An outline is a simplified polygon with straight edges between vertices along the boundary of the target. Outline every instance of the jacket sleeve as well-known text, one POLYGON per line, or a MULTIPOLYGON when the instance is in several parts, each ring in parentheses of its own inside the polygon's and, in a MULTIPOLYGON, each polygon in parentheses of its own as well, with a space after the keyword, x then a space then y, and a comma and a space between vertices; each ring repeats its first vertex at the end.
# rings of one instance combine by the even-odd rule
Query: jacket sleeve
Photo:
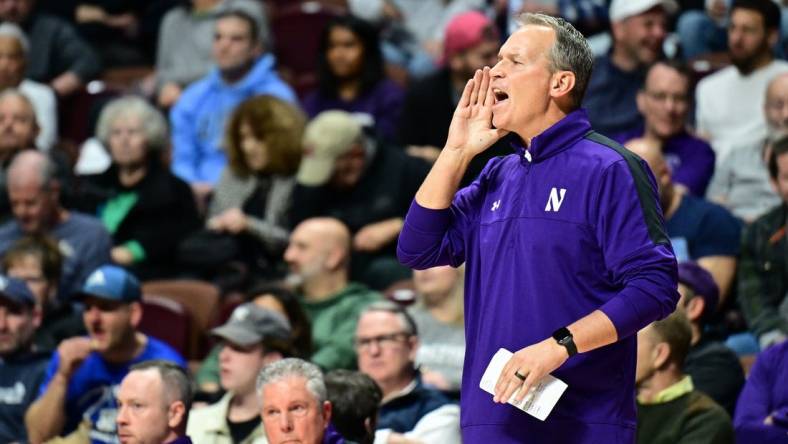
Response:
POLYGON ((784 443, 788 440, 788 431, 782 428, 763 424, 764 420, 772 413, 770 409, 775 403, 772 397, 772 392, 780 387, 780 380, 784 383, 786 375, 776 375, 775 372, 780 368, 779 361, 780 354, 788 350, 785 346, 777 345, 761 353, 753 367, 738 400, 735 412, 734 421, 737 442, 769 444, 784 443))
POLYGON ((460 266, 465 260, 465 244, 467 236, 478 218, 478 209, 484 198, 484 191, 491 172, 502 159, 496 158, 489 162, 478 178, 469 186, 458 191, 449 208, 437 210, 423 207, 414 200, 407 214, 398 240, 397 253, 399 261, 404 265, 414 269, 423 269, 443 265, 460 266))
POLYGON ((665 229, 657 196, 655 180, 643 161, 631 156, 614 163, 604 171, 598 193, 598 201, 591 211, 596 211, 591 220, 597 220, 596 234, 610 278, 622 290, 600 308, 616 327, 619 339, 629 336, 655 320, 663 318, 673 312, 679 297, 677 290, 677 270, 676 261, 665 229))
POLYGON ((172 135, 173 156, 172 163, 172 169, 175 174, 188 183, 199 182, 200 180, 198 166, 201 161, 200 145, 197 139, 197 132, 194 120, 189 111, 191 104, 188 96, 184 94, 172 109, 170 113, 170 119, 172 135))
POLYGON ((73 72, 85 83, 94 78, 101 72, 101 64, 99 58, 93 49, 79 36, 74 28, 66 22, 58 20, 56 26, 57 38, 55 39, 56 49, 54 53, 59 60, 55 65, 65 67, 67 71, 73 72))

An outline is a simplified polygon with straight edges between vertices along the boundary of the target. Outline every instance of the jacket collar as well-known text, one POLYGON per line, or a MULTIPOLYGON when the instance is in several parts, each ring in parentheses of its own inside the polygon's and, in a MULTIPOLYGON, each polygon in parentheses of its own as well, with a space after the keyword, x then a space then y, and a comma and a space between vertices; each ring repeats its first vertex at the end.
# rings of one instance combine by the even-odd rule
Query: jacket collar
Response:
POLYGON ((232 84, 225 83, 218 68, 214 67, 209 74, 212 84, 216 87, 237 90, 246 90, 257 86, 274 72, 275 59, 273 55, 269 54, 262 54, 253 64, 251 69, 244 77, 237 82, 232 84))
POLYGON ((526 148, 521 139, 517 138, 512 142, 512 146, 515 152, 521 157, 530 157, 531 162, 537 163, 561 152, 568 148, 592 130, 586 111, 581 108, 573 111, 538 135, 532 138, 530 146, 527 150, 529 155, 526 155, 526 148))

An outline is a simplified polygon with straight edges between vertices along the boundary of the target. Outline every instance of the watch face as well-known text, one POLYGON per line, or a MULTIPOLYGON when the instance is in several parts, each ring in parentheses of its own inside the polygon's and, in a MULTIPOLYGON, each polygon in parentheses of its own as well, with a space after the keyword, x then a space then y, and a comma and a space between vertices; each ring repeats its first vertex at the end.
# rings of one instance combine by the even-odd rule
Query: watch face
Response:
POLYGON ((567 336, 563 338, 562 338, 558 341, 560 345, 565 345, 571 341, 571 337, 567 336))

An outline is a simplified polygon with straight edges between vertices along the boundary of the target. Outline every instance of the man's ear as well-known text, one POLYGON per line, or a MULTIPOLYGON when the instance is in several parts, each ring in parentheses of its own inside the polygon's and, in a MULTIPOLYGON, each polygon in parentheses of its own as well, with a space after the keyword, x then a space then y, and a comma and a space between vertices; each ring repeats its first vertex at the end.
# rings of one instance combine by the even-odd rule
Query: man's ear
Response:
POLYGON ((686 311, 688 319, 692 322, 699 320, 702 316, 705 309, 705 300, 701 297, 696 296, 687 303, 685 311, 686 311))
POLYGON ((168 426, 172 429, 177 429, 184 424, 185 420, 186 410, 184 403, 181 401, 176 401, 170 405, 168 412, 168 426))
POLYGON ((645 91, 641 90, 639 90, 636 96, 636 102, 637 108, 641 115, 645 114, 644 113, 645 103, 644 104, 645 98, 645 91))
POLYGON ((332 405, 330 401, 327 400, 323 402, 322 409, 322 414, 324 421, 326 428, 331 421, 332 411, 332 405))
POLYGON ((141 302, 133 302, 129 305, 130 315, 130 322, 133 327, 137 329, 140 323, 142 318, 143 310, 141 302))
POLYGON ((663 368, 668 362, 670 355, 670 349, 669 345, 665 342, 661 342, 656 345, 652 351, 653 367, 658 369, 663 368))
POLYGON ((779 41, 779 29, 774 28, 776 29, 773 29, 767 30, 767 40, 770 50, 776 46, 779 41))
POLYGON ((550 95, 554 98, 568 97, 574 88, 576 80, 575 74, 570 71, 558 71, 552 75, 550 90, 550 95))

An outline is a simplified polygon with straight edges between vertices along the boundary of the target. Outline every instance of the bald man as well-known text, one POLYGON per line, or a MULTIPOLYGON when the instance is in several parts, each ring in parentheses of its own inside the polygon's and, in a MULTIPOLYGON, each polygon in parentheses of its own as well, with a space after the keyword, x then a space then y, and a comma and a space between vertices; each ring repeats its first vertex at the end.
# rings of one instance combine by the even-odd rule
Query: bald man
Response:
POLYGON ((676 255, 678 262, 693 260, 711 273, 720 290, 720 306, 722 306, 730 288, 735 273, 741 227, 740 222, 724 208, 688 193, 684 187, 675 185, 658 143, 641 138, 632 140, 625 146, 644 159, 648 164, 657 181, 661 207, 664 213, 665 225, 676 255))
POLYGON ((361 310, 370 303, 381 299, 380 295, 361 284, 349 281, 350 259, 350 231, 339 220, 331 218, 313 218, 302 221, 293 231, 284 257, 291 271, 287 279, 301 296, 301 304, 311 320, 314 349, 310 360, 326 370, 345 368, 354 368, 356 359, 353 342, 357 319, 361 310))
POLYGON ((772 185, 767 165, 767 160, 773 144, 788 133, 788 72, 776 76, 770 81, 766 90, 763 111, 767 125, 767 134, 765 138, 753 137, 749 143, 735 145, 727 158, 717 164, 715 173, 707 191, 707 198, 728 208, 733 214, 749 223, 764 215, 777 206, 782 204, 782 200, 772 185))
POLYGON ((64 257, 61 282, 58 296, 61 301, 65 301, 72 292, 80 288, 88 274, 103 264, 110 262, 109 252, 112 245, 111 238, 101 222, 91 216, 66 210, 60 203, 60 182, 55 176, 55 165, 46 154, 33 150, 26 150, 16 155, 8 169, 7 183, 8 195, 12 207, 13 219, 0 226, 0 255, 5 254, 6 250, 17 240, 26 235, 49 235, 57 240, 64 257))

